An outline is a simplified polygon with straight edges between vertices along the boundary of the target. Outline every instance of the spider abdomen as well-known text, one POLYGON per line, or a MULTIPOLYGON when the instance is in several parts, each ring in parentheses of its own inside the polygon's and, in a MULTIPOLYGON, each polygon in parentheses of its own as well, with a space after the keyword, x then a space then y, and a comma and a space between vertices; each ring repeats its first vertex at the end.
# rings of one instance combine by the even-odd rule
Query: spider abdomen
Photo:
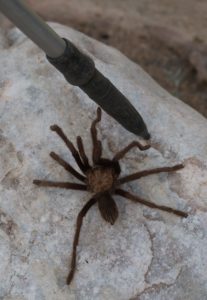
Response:
POLYGON ((91 169, 87 172, 87 178, 86 182, 88 191, 92 192, 93 193, 98 193, 108 191, 112 189, 113 188, 116 177, 113 168, 107 167, 98 166, 91 169))

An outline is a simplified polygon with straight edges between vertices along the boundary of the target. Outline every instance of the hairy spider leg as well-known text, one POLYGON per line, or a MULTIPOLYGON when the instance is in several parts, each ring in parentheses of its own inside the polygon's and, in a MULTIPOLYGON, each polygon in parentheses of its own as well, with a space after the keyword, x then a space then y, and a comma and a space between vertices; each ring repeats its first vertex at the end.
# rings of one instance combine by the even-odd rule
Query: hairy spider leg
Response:
POLYGON ((83 163, 78 152, 71 141, 70 141, 64 133, 62 129, 57 125, 53 125, 49 128, 53 131, 55 131, 64 142, 72 154, 81 171, 84 173, 86 173, 87 169, 85 165, 83 163))
POLYGON ((75 170, 69 163, 62 159, 59 155, 54 152, 51 152, 50 155, 53 159, 67 171, 77 178, 78 179, 83 182, 85 182, 85 177, 75 170))
POLYGON ((171 167, 163 167, 152 169, 140 171, 123 177, 118 180, 119 184, 123 184, 130 181, 136 180, 142 177, 163 172, 173 172, 180 169, 184 168, 184 166, 183 164, 179 164, 171 167))
POLYGON ((143 145, 137 141, 134 141, 132 142, 127 146, 118 152, 113 158, 113 160, 119 160, 123 158, 126 154, 128 152, 129 152, 132 148, 137 147, 142 151, 149 149, 152 146, 148 145, 143 145))
POLYGON ((82 139, 79 135, 77 138, 77 144, 79 153, 82 160, 84 164, 87 169, 91 169, 91 167, 89 163, 88 157, 86 155, 82 139))
POLYGON ((67 280, 67 282, 68 286, 71 282, 73 278, 75 272, 76 264, 76 253, 77 247, 79 240, 80 232, 84 216, 85 216, 88 211, 97 201, 95 198, 91 198, 83 207, 79 213, 76 222, 76 229, 73 242, 73 249, 71 263, 71 269, 68 275, 67 280))
POLYGON ((99 106, 97 109, 97 115, 96 119, 92 122, 91 127, 91 134, 93 145, 92 159, 94 164, 97 164, 101 157, 102 153, 102 144, 100 140, 98 140, 97 135, 97 133, 96 124, 101 121, 101 109, 99 106))
POLYGON ((40 186, 47 187, 63 188, 67 189, 78 190, 87 190, 87 186, 83 184, 74 183, 68 182, 58 182, 42 180, 33 180, 33 184, 40 186))
POLYGON ((127 191, 120 189, 116 189, 115 192, 116 195, 119 195, 133 201, 133 202, 140 203, 151 208, 155 208, 160 210, 165 211, 169 213, 172 213, 179 216, 184 217, 188 217, 188 214, 185 212, 181 211, 168 207, 160 205, 157 205, 151 202, 141 198, 137 196, 132 194, 127 191))

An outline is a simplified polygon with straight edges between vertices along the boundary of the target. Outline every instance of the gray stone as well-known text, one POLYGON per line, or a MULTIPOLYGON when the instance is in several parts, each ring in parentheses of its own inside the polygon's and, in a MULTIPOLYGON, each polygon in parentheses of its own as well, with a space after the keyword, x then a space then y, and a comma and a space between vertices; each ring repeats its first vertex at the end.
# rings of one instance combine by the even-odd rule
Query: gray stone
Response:
MULTIPOLYGON (((53 24, 58 33, 72 41, 94 59, 98 69, 106 75, 127 97, 139 111, 145 120, 152 135, 152 148, 142 153, 136 149, 131 150, 121 162, 122 172, 127 174, 138 170, 184 162, 185 168, 174 173, 153 175, 128 184, 125 188, 152 201, 189 212, 189 217, 184 219, 139 205, 116 196, 120 216, 114 226, 109 225, 101 217, 97 207, 91 208, 84 221, 78 250, 76 275, 70 286, 64 285, 68 271, 76 219, 78 212, 91 195, 86 192, 47 188, 38 188, 31 183, 34 178, 77 181, 49 157, 49 152, 53 150, 76 166, 71 155, 56 135, 49 130, 49 126, 56 123, 63 127, 69 138, 74 142, 77 135, 82 135, 87 154, 91 155, 90 125, 95 116, 96 105, 81 91, 76 87, 70 86, 63 78, 46 60, 42 52, 17 29, 12 29, 0 37, 0 181, 0 299, 39 299, 82 299, 145 300, 178 299, 207 300, 207 261, 206 256, 207 240, 207 122, 205 118, 158 86, 145 72, 117 51, 65 26, 53 24)), ((102 122, 99 126, 99 135, 103 143, 105 157, 111 158, 116 152, 136 138, 103 112, 102 122)))

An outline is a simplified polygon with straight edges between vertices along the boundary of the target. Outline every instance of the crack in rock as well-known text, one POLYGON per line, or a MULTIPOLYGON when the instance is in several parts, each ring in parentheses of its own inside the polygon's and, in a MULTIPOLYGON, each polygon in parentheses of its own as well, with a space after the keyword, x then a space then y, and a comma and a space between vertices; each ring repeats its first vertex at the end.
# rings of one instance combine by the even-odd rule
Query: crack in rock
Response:
POLYGON ((150 232, 149 227, 148 227, 146 222, 145 221, 144 226, 148 233, 149 239, 151 243, 150 249, 151 251, 151 259, 147 268, 147 270, 144 275, 145 283, 149 283, 147 277, 150 271, 154 257, 154 250, 153 241, 154 235, 150 232))
POLYGON ((152 286, 147 286, 142 292, 138 294, 133 298, 129 299, 132 300, 142 300, 142 296, 144 296, 148 294, 148 295, 155 291, 157 293, 162 289, 171 287, 176 284, 176 283, 182 272, 182 268, 181 268, 176 277, 174 281, 173 282, 168 284, 168 283, 161 282, 154 284, 150 285, 152 286))

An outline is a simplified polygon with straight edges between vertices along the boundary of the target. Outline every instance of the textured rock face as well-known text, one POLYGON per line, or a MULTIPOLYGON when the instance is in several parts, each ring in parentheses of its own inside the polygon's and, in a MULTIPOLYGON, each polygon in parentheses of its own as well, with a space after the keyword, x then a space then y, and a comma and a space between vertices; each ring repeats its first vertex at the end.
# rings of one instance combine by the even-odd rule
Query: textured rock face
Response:
MULTIPOLYGON (((152 149, 141 153, 136 149, 131 151, 121 163, 122 172, 127 174, 138 170, 184 162, 186 168, 175 173, 155 175, 127 184, 124 188, 157 203, 188 211, 191 215, 184 220, 172 215, 135 204, 116 196, 120 216, 114 226, 106 223, 101 217, 96 206, 91 209, 85 218, 78 249, 77 264, 77 271, 70 287, 65 285, 71 251, 76 218, 79 211, 91 195, 85 192, 46 188, 38 188, 31 183, 34 178, 45 178, 49 180, 77 181, 50 158, 48 154, 52 150, 58 153, 75 167, 72 156, 56 135, 48 129, 50 125, 56 123, 63 127, 69 138, 74 142, 77 135, 82 135, 87 154, 91 155, 90 125, 95 116, 96 105, 83 94, 78 88, 68 85, 59 73, 50 66, 39 49, 15 28, 0 37, 0 73, 0 259, 0 299, 55 299, 110 299, 117 300, 177 299, 206 300, 207 290, 207 262, 206 258, 207 236, 207 121, 200 115, 162 89, 137 66, 118 52, 66 27, 54 24, 54 28, 63 36, 71 40, 95 60, 97 68, 107 76, 125 94, 144 117, 152 136, 152 149)), ((126 131, 103 112, 103 118, 99 128, 99 135, 103 142, 104 156, 109 158, 136 137, 126 131)))

